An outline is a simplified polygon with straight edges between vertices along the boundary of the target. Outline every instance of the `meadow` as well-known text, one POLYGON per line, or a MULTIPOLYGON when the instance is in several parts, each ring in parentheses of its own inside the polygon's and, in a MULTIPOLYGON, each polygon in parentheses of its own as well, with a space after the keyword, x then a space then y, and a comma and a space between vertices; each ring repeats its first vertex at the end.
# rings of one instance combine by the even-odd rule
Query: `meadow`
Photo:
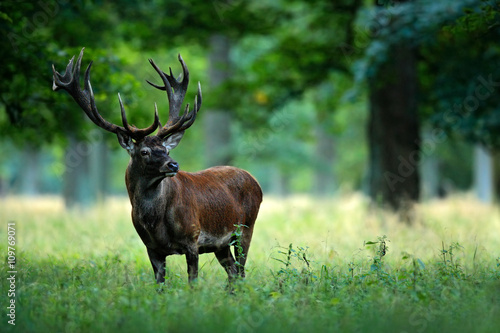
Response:
POLYGON ((192 288, 188 284, 184 256, 167 257, 167 282, 160 286, 155 283, 146 251, 130 221, 130 205, 127 198, 111 198, 91 209, 66 211, 60 198, 28 198, 8 197, 0 200, 0 251, 5 259, 0 266, 2 291, 1 304, 2 313, 1 332, 324 332, 497 332, 500 325, 500 212, 497 206, 482 205, 466 194, 420 204, 416 207, 413 225, 402 224, 394 213, 371 209, 362 195, 352 194, 332 199, 320 199, 307 196, 294 196, 284 199, 265 197, 256 225, 247 265, 247 278, 234 284, 234 293, 228 292, 226 275, 212 253, 200 256, 200 278, 192 288), (12 268, 8 264, 8 223, 15 227, 15 297, 8 296, 12 268), (9 299, 15 299, 15 326, 8 323, 9 299))

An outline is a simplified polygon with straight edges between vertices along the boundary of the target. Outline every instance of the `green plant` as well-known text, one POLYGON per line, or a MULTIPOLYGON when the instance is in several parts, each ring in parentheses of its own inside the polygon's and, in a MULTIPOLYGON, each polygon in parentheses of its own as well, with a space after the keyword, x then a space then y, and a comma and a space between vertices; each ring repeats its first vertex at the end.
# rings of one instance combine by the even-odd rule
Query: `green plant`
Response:
POLYGON ((412 270, 411 279, 413 290, 417 290, 417 280, 419 276, 423 275, 423 270, 425 270, 425 265, 421 259, 420 258, 416 258, 412 255, 406 252, 403 252, 402 260, 406 260, 411 258, 412 262, 412 270))
POLYGON ((383 273, 382 268, 382 261, 384 257, 387 253, 389 249, 387 243, 391 241, 385 235, 377 237, 377 241, 366 241, 364 242, 364 246, 369 245, 375 245, 379 244, 375 251, 375 254, 373 258, 373 262, 370 268, 372 272, 373 271, 377 272, 377 276, 380 277, 380 274, 383 273))
POLYGON ((236 224, 234 225, 236 228, 234 232, 233 232, 231 236, 233 240, 229 244, 230 246, 234 246, 235 252, 235 263, 237 267, 241 267, 242 265, 239 261, 238 259, 241 258, 243 259, 245 255, 241 243, 241 239, 243 234, 242 227, 244 227, 248 228, 249 227, 243 224, 236 224))
POLYGON ((348 270, 350 274, 351 282, 354 280, 354 270, 356 266, 353 261, 352 263, 352 261, 348 263, 348 270))
POLYGON ((463 246, 456 242, 452 242, 446 249, 445 246, 444 241, 442 241, 442 247, 441 251, 442 261, 440 265, 439 264, 440 272, 445 276, 449 276, 459 278, 463 278, 464 274, 463 269, 459 261, 456 257, 456 252, 463 250, 463 246))
POLYGON ((286 284, 293 283, 300 281, 307 285, 312 281, 310 280, 318 278, 313 273, 311 265, 311 261, 308 257, 307 250, 308 252, 308 247, 296 247, 294 250, 292 242, 288 247, 289 248, 280 247, 280 249, 286 249, 286 251, 280 250, 279 249, 278 254, 283 256, 283 258, 273 257, 274 260, 282 263, 285 267, 281 267, 275 276, 277 278, 280 289, 286 284))

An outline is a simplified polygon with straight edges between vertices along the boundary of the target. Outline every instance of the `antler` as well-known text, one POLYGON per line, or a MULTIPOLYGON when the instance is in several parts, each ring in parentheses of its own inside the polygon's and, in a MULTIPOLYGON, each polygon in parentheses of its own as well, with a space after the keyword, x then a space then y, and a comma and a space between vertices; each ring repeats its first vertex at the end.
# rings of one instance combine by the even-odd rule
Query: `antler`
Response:
POLYGON ((110 123, 103 118, 98 111, 96 106, 93 92, 90 81, 90 72, 92 61, 89 64, 86 70, 84 78, 84 88, 82 91, 79 83, 81 62, 85 48, 82 48, 74 69, 74 55, 71 59, 63 76, 56 71, 54 65, 52 65, 54 75, 53 78, 53 90, 56 91, 60 89, 66 90, 74 99, 87 115, 89 119, 93 121, 96 125, 110 132, 115 133, 121 131, 137 141, 154 132, 160 124, 156 104, 155 105, 155 118, 153 124, 147 128, 143 129, 139 129, 134 126, 129 125, 127 121, 124 107, 120 95, 118 94, 122 117, 123 127, 110 123))
POLYGON ((174 78, 172 72, 171 68, 169 68, 170 75, 165 73, 156 65, 152 59, 149 59, 150 63, 160 76, 163 82, 164 86, 157 85, 147 80, 149 84, 158 89, 166 91, 169 104, 169 117, 167 122, 163 128, 160 124, 160 129, 157 134, 158 137, 165 138, 175 133, 183 131, 190 127, 194 123, 197 113, 201 106, 202 100, 201 87, 198 81, 198 92, 195 98, 193 111, 189 111, 189 104, 186 105, 184 112, 181 116, 179 115, 189 82, 189 72, 185 63, 180 54, 177 56, 183 68, 182 80, 174 78))

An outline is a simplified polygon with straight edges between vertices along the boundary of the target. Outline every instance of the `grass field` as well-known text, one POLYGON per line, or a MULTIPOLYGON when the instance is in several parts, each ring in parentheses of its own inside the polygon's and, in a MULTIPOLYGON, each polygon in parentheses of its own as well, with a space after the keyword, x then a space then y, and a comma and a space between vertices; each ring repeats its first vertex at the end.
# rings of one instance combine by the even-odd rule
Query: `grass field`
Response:
POLYGON ((298 196, 284 199, 265 197, 256 225, 247 265, 247 279, 235 284, 235 294, 227 293, 226 275, 212 253, 201 256, 199 282, 192 288, 188 285, 184 256, 167 257, 167 280, 164 286, 156 286, 145 248, 134 230, 130 218, 130 207, 127 199, 109 199, 103 204, 88 211, 65 211, 59 198, 8 198, 0 201, 0 250, 5 259, 0 266, 2 291, 0 331, 8 332, 323 332, 497 332, 500 326, 500 210, 496 207, 484 206, 465 195, 423 204, 416 208, 414 226, 403 225, 390 213, 370 210, 365 200, 359 194, 326 200, 298 196), (12 281, 8 260, 8 223, 15 229, 15 296, 8 296, 12 281), (15 326, 8 324, 10 299, 15 299, 15 326))

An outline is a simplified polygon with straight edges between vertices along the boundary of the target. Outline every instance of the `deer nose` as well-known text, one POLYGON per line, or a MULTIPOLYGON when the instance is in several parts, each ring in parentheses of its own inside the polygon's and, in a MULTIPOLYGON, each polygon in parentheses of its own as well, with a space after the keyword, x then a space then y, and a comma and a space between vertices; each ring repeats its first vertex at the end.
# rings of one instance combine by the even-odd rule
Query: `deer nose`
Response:
POLYGON ((167 163, 168 168, 173 172, 177 172, 179 170, 179 166, 177 162, 171 162, 167 163))

